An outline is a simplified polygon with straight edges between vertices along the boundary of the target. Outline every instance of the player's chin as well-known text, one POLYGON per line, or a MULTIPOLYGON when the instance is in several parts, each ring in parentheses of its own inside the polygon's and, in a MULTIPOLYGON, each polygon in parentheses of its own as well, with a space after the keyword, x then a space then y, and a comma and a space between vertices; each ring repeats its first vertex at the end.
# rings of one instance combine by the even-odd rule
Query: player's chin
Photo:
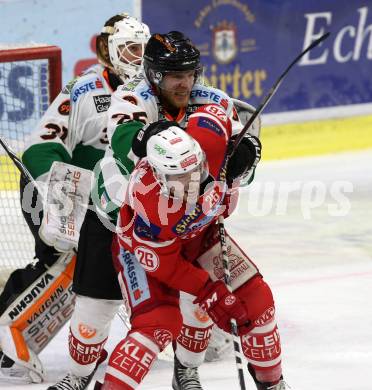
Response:
POLYGON ((173 96, 173 101, 174 105, 178 108, 182 108, 187 106, 189 101, 190 95, 189 93, 174 93, 173 96))

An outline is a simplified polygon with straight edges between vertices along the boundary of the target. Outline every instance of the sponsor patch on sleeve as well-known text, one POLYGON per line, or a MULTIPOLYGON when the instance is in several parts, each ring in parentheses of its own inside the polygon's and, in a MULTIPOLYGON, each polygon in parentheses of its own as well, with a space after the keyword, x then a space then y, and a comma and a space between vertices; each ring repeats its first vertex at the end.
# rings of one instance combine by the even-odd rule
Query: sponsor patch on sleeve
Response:
POLYGON ((220 136, 224 134, 224 133, 220 126, 214 121, 208 118, 203 117, 199 117, 197 125, 199 126, 197 127, 205 128, 211 130, 216 133, 220 136))
POLYGON ((68 116, 70 112, 70 100, 68 99, 66 100, 65 100, 59 105, 58 110, 59 114, 66 116, 68 116))
POLYGON ((150 222, 146 223, 141 217, 140 215, 137 215, 135 220, 134 229, 135 233, 141 238, 144 238, 153 240, 157 239, 158 235, 160 232, 161 228, 154 224, 150 222))
POLYGON ((104 94, 106 95, 101 95, 93 96, 93 98, 97 113, 105 112, 106 111, 109 109, 111 101, 111 95, 104 94))
POLYGON ((120 255, 119 259, 123 267, 123 275, 125 279, 129 294, 132 306, 133 307, 137 306, 140 303, 150 298, 150 292, 146 274, 143 268, 139 263, 135 255, 121 248, 120 251, 120 255))
POLYGON ((85 79, 80 82, 80 79, 74 86, 71 92, 72 101, 75 103, 79 98, 81 96, 88 92, 98 89, 103 89, 103 85, 101 81, 97 77, 96 79, 92 79, 85 81, 85 79))

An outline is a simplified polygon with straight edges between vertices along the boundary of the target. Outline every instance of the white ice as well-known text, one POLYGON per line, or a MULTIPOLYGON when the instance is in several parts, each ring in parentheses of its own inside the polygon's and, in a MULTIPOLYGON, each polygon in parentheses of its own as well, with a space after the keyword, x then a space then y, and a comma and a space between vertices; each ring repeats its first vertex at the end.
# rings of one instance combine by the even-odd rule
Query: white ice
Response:
MULTIPOLYGON (((313 158, 305 158, 286 161, 261 163, 258 169, 254 186, 244 191, 237 212, 226 224, 228 229, 259 267, 262 273, 271 286, 276 300, 277 313, 282 342, 284 376, 292 390, 372 390, 372 170, 372 151, 365 151, 313 158), (293 189, 287 197, 284 192, 289 188, 293 189)), ((47 383, 40 385, 19 385, 0 383, 3 390, 44 389, 64 375, 67 369, 67 327, 40 355, 47 371, 47 383)), ((233 356, 226 360, 213 363, 205 363, 200 370, 204 390, 239 389, 233 356)), ((171 389, 172 363, 162 361, 157 363, 140 388, 156 390, 171 389)), ((111 349, 125 332, 121 320, 115 319, 108 347, 111 349)), ((255 388, 251 378, 247 377, 247 390, 255 388)), ((96 375, 96 379, 102 379, 104 372, 103 366, 96 375)))

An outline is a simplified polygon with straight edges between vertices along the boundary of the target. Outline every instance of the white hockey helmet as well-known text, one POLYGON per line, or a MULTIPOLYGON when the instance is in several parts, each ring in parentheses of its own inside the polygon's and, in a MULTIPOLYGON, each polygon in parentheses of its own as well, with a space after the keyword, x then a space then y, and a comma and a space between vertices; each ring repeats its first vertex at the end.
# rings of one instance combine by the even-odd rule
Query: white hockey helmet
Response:
POLYGON ((147 159, 154 172, 154 174, 160 185, 163 194, 177 198, 186 199, 196 200, 199 195, 200 184, 208 174, 208 170, 205 155, 198 142, 194 139, 182 129, 175 126, 173 126, 156 134, 149 138, 146 148, 147 150, 147 159))
POLYGON ((124 81, 128 78, 132 78, 140 71, 142 58, 146 44, 150 36, 150 32, 148 26, 127 14, 119 14, 123 18, 115 22, 113 27, 104 27, 104 32, 108 33, 108 50, 111 64, 117 75, 124 81))

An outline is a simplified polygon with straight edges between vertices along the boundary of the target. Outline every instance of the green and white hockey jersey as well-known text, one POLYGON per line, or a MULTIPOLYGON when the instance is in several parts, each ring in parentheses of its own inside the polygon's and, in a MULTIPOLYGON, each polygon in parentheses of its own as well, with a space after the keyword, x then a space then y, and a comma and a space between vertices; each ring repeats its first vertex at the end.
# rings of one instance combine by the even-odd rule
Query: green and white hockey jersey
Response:
POLYGON ((234 132, 239 132, 242 126, 233 104, 233 100, 224 92, 218 89, 199 84, 195 84, 192 90, 188 106, 179 112, 178 118, 172 118, 164 109, 146 79, 139 76, 129 83, 118 88, 112 96, 111 104, 108 114, 108 125, 107 132, 110 143, 103 160, 98 164, 99 170, 95 172, 96 176, 96 185, 93 191, 92 199, 98 209, 110 216, 114 226, 118 211, 124 201, 127 182, 126 178, 132 172, 136 158, 131 151, 132 140, 139 129, 146 124, 161 120, 176 120, 182 128, 187 126, 189 116, 201 106, 207 104, 219 104, 224 107, 232 121, 234 132))
MULTIPOLYGON (((113 89, 110 84, 110 77, 106 69, 99 65, 95 65, 87 70, 83 75, 73 80, 63 88, 41 119, 37 127, 31 134, 22 157, 22 161, 35 179, 44 181, 54 161, 61 161, 91 170, 93 170, 97 162, 103 157, 108 141, 106 130, 107 126, 107 112, 110 105, 113 89)), ((115 78, 116 83, 115 87, 119 84, 118 79, 115 78)))

